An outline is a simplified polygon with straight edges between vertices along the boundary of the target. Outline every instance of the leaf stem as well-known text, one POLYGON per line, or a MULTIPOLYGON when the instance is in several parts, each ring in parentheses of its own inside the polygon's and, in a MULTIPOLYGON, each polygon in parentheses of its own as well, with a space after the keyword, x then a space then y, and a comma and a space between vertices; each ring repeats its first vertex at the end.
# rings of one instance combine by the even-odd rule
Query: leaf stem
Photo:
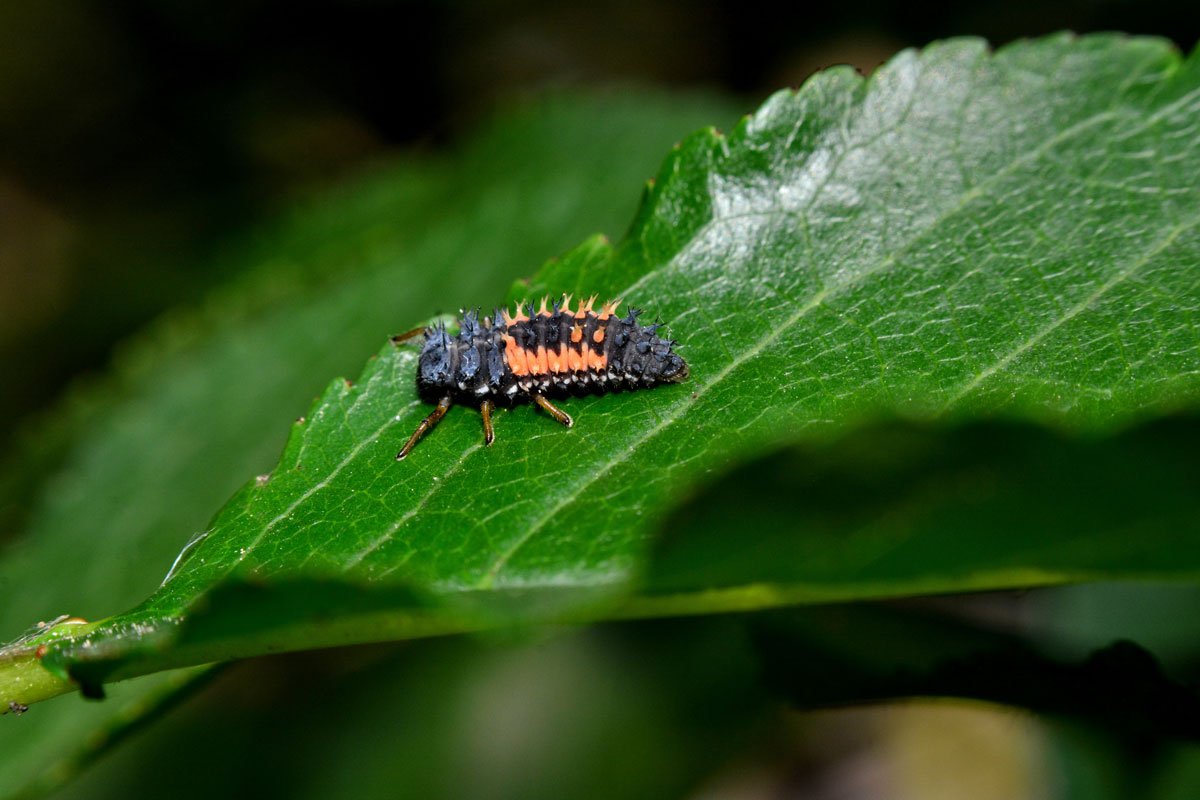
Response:
POLYGON ((43 666, 38 655, 39 646, 24 646, 0 652, 0 715, 11 711, 20 712, 33 703, 75 690, 74 684, 55 675, 43 666))

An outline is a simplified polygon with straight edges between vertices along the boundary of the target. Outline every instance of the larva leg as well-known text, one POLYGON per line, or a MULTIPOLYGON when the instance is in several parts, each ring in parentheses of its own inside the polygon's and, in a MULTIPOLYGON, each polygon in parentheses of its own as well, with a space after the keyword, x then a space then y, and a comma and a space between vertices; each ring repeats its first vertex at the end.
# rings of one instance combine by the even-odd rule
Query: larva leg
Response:
POLYGON ((435 410, 426 417, 419 425, 408 441, 396 456, 397 461, 404 459, 421 438, 439 422, 451 406, 451 396, 446 396, 439 401, 435 410))
POLYGON ((547 400, 544 396, 535 394, 533 398, 536 403, 540 407, 561 424, 568 428, 573 427, 573 419, 565 412, 556 407, 547 400))
POLYGON ((419 327, 391 337, 390 341, 394 344, 399 345, 425 332, 427 328, 423 327, 419 327))
POLYGON ((485 445, 490 446, 493 442, 495 437, 492 419, 492 414, 494 407, 494 403, 490 399, 486 399, 481 402, 480 410, 482 418, 485 440, 485 445))

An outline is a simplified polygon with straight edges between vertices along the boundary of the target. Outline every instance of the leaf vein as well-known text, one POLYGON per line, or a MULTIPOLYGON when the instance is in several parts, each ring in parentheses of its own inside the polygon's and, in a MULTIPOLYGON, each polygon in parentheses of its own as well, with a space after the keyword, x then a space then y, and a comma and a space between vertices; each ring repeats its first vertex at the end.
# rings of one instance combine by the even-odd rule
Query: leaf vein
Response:
POLYGON ((1200 216, 1194 219, 1176 225, 1140 258, 1099 286, 1088 296, 1030 336, 989 367, 979 372, 947 401, 943 412, 949 409, 980 386, 993 375, 1004 369, 1064 324, 1072 320, 1090 307, 1107 292, 1134 276, 1155 257, 1171 246, 1182 233, 1200 224, 1200 216))

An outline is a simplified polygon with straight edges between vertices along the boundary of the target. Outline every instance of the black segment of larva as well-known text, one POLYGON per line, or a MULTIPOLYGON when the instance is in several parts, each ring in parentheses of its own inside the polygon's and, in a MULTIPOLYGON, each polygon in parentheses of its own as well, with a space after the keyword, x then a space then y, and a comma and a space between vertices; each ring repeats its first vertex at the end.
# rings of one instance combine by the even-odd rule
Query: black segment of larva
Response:
POLYGON ((480 317, 478 310, 463 311, 456 336, 442 323, 392 339, 398 343, 419 332, 425 336, 416 375, 418 393, 424 401, 437 404, 435 410, 425 418, 396 457, 402 460, 455 402, 478 405, 484 413, 485 442, 492 444, 491 409, 531 401, 569 428, 574 421, 549 401, 553 397, 642 389, 685 380, 689 366, 674 349, 675 341, 657 336, 661 323, 639 325, 640 310, 632 309, 622 318, 615 313, 621 301, 606 303, 596 312, 594 296, 572 311, 570 295, 548 307, 546 298, 535 312, 533 304, 519 305, 515 317, 506 308, 496 309, 490 317, 480 317))

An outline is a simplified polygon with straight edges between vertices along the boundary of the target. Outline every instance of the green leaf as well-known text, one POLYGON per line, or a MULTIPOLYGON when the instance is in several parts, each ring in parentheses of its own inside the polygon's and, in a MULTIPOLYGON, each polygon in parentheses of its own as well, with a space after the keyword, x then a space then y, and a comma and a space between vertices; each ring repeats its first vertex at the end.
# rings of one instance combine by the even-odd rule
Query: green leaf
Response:
MULTIPOLYGON (((787 448, 722 475, 698 500, 672 515, 655 545, 643 581, 644 603, 670 603, 698 587, 708 587, 708 602, 763 604, 786 601, 845 600, 1105 579, 1196 579, 1200 574, 1200 502, 1192 462, 1200 447, 1200 416, 1163 418, 1099 438, 1074 435, 1026 424, 993 422, 964 425, 876 424, 830 440, 787 448), (746 527, 747 508, 753 509, 754 526, 746 527)), ((1112 641, 1109 636, 1094 639, 1093 648, 1112 641)), ((1144 597, 1135 607, 1146 611, 1144 597)))
MULTIPOLYGON (((803 600, 805 575, 771 575, 772 562, 757 565, 779 591, 713 594, 705 582, 672 585, 670 604, 628 601, 651 535, 670 509, 713 472, 785 440, 830 439, 879 414, 943 421, 996 414, 1096 436, 1171 409, 1194 406, 1200 382, 1197 329, 1200 196, 1192 185, 1200 160, 1200 57, 1184 62, 1160 40, 1062 36, 1011 46, 991 56, 977 40, 959 40, 901 54, 866 82, 847 69, 824 72, 795 93, 781 92, 724 138, 709 130, 689 138, 668 159, 625 241, 615 250, 593 241, 543 270, 528 290, 618 295, 669 320, 693 374, 685 385, 567 402, 578 423, 569 432, 524 408, 498 417, 496 446, 483 448, 477 414, 459 408, 401 465, 391 457, 427 409, 415 399, 412 351, 385 346, 354 385, 335 380, 292 434, 274 471, 244 486, 182 555, 167 581, 139 607, 50 645, 44 665, 90 684, 157 668, 297 647, 468 629, 519 619, 591 618, 628 613, 692 613, 803 600), (190 652, 189 618, 215 587, 298 575, 338 579, 374 594, 402 587, 388 626, 374 613, 337 618, 281 636, 210 635, 190 652)), ((1120 576, 1125 551, 1096 555, 1068 524, 1039 532, 1068 553, 1042 563, 1052 544, 980 579, 976 562, 946 563, 908 559, 888 591, 895 594, 1032 585, 1077 577, 1062 563, 1103 563, 1107 575, 1120 576)), ((979 552, 1005 553, 1004 529, 961 530, 979 552)), ((1192 545, 1170 563, 1170 576, 1200 574, 1200 552, 1192 545)), ((854 571, 839 572, 835 549, 831 571, 843 597, 855 594, 854 571)), ((922 527, 909 531, 914 552, 933 552, 922 527)), ((698 537, 692 561, 720 557, 698 537)), ((736 576, 747 591, 761 582, 752 569, 736 576)), ((791 528, 801 552, 813 531, 791 528)), ((749 507, 743 528, 762 523, 749 507)), ((895 544, 881 535, 880 557, 895 544)))
MULTIPOLYGON (((271 469, 287 436, 289 420, 303 414, 330 375, 354 368, 390 333, 412 325, 432 309, 451 309, 464 302, 487 302, 503 292, 515 276, 599 228, 619 231, 636 208, 636 191, 674 140, 714 119, 734 118, 726 103, 700 96, 633 93, 547 99, 494 121, 455 155, 383 164, 285 215, 273 229, 251 233, 230 245, 228 258, 252 271, 195 311, 175 312, 120 352, 111 377, 76 394, 54 411, 38 442, 67 441, 61 464, 38 496, 23 498, 30 522, 23 536, 4 538, 0 561, 0 623, 8 637, 67 612, 98 618, 125 609, 156 589, 179 550, 246 477, 271 469)), ((0 797, 18 793, 30 782, 60 782, 90 742, 110 742, 113 727, 144 715, 165 675, 115 686, 104 704, 73 701, 43 705, 0 724, 0 797)), ((0 680, 51 676, 25 654, 27 674, 0 659, 0 680)), ((16 467, 28 472, 32 458, 22 456, 16 467)), ((5 700, 27 696, 5 691, 5 700)))

